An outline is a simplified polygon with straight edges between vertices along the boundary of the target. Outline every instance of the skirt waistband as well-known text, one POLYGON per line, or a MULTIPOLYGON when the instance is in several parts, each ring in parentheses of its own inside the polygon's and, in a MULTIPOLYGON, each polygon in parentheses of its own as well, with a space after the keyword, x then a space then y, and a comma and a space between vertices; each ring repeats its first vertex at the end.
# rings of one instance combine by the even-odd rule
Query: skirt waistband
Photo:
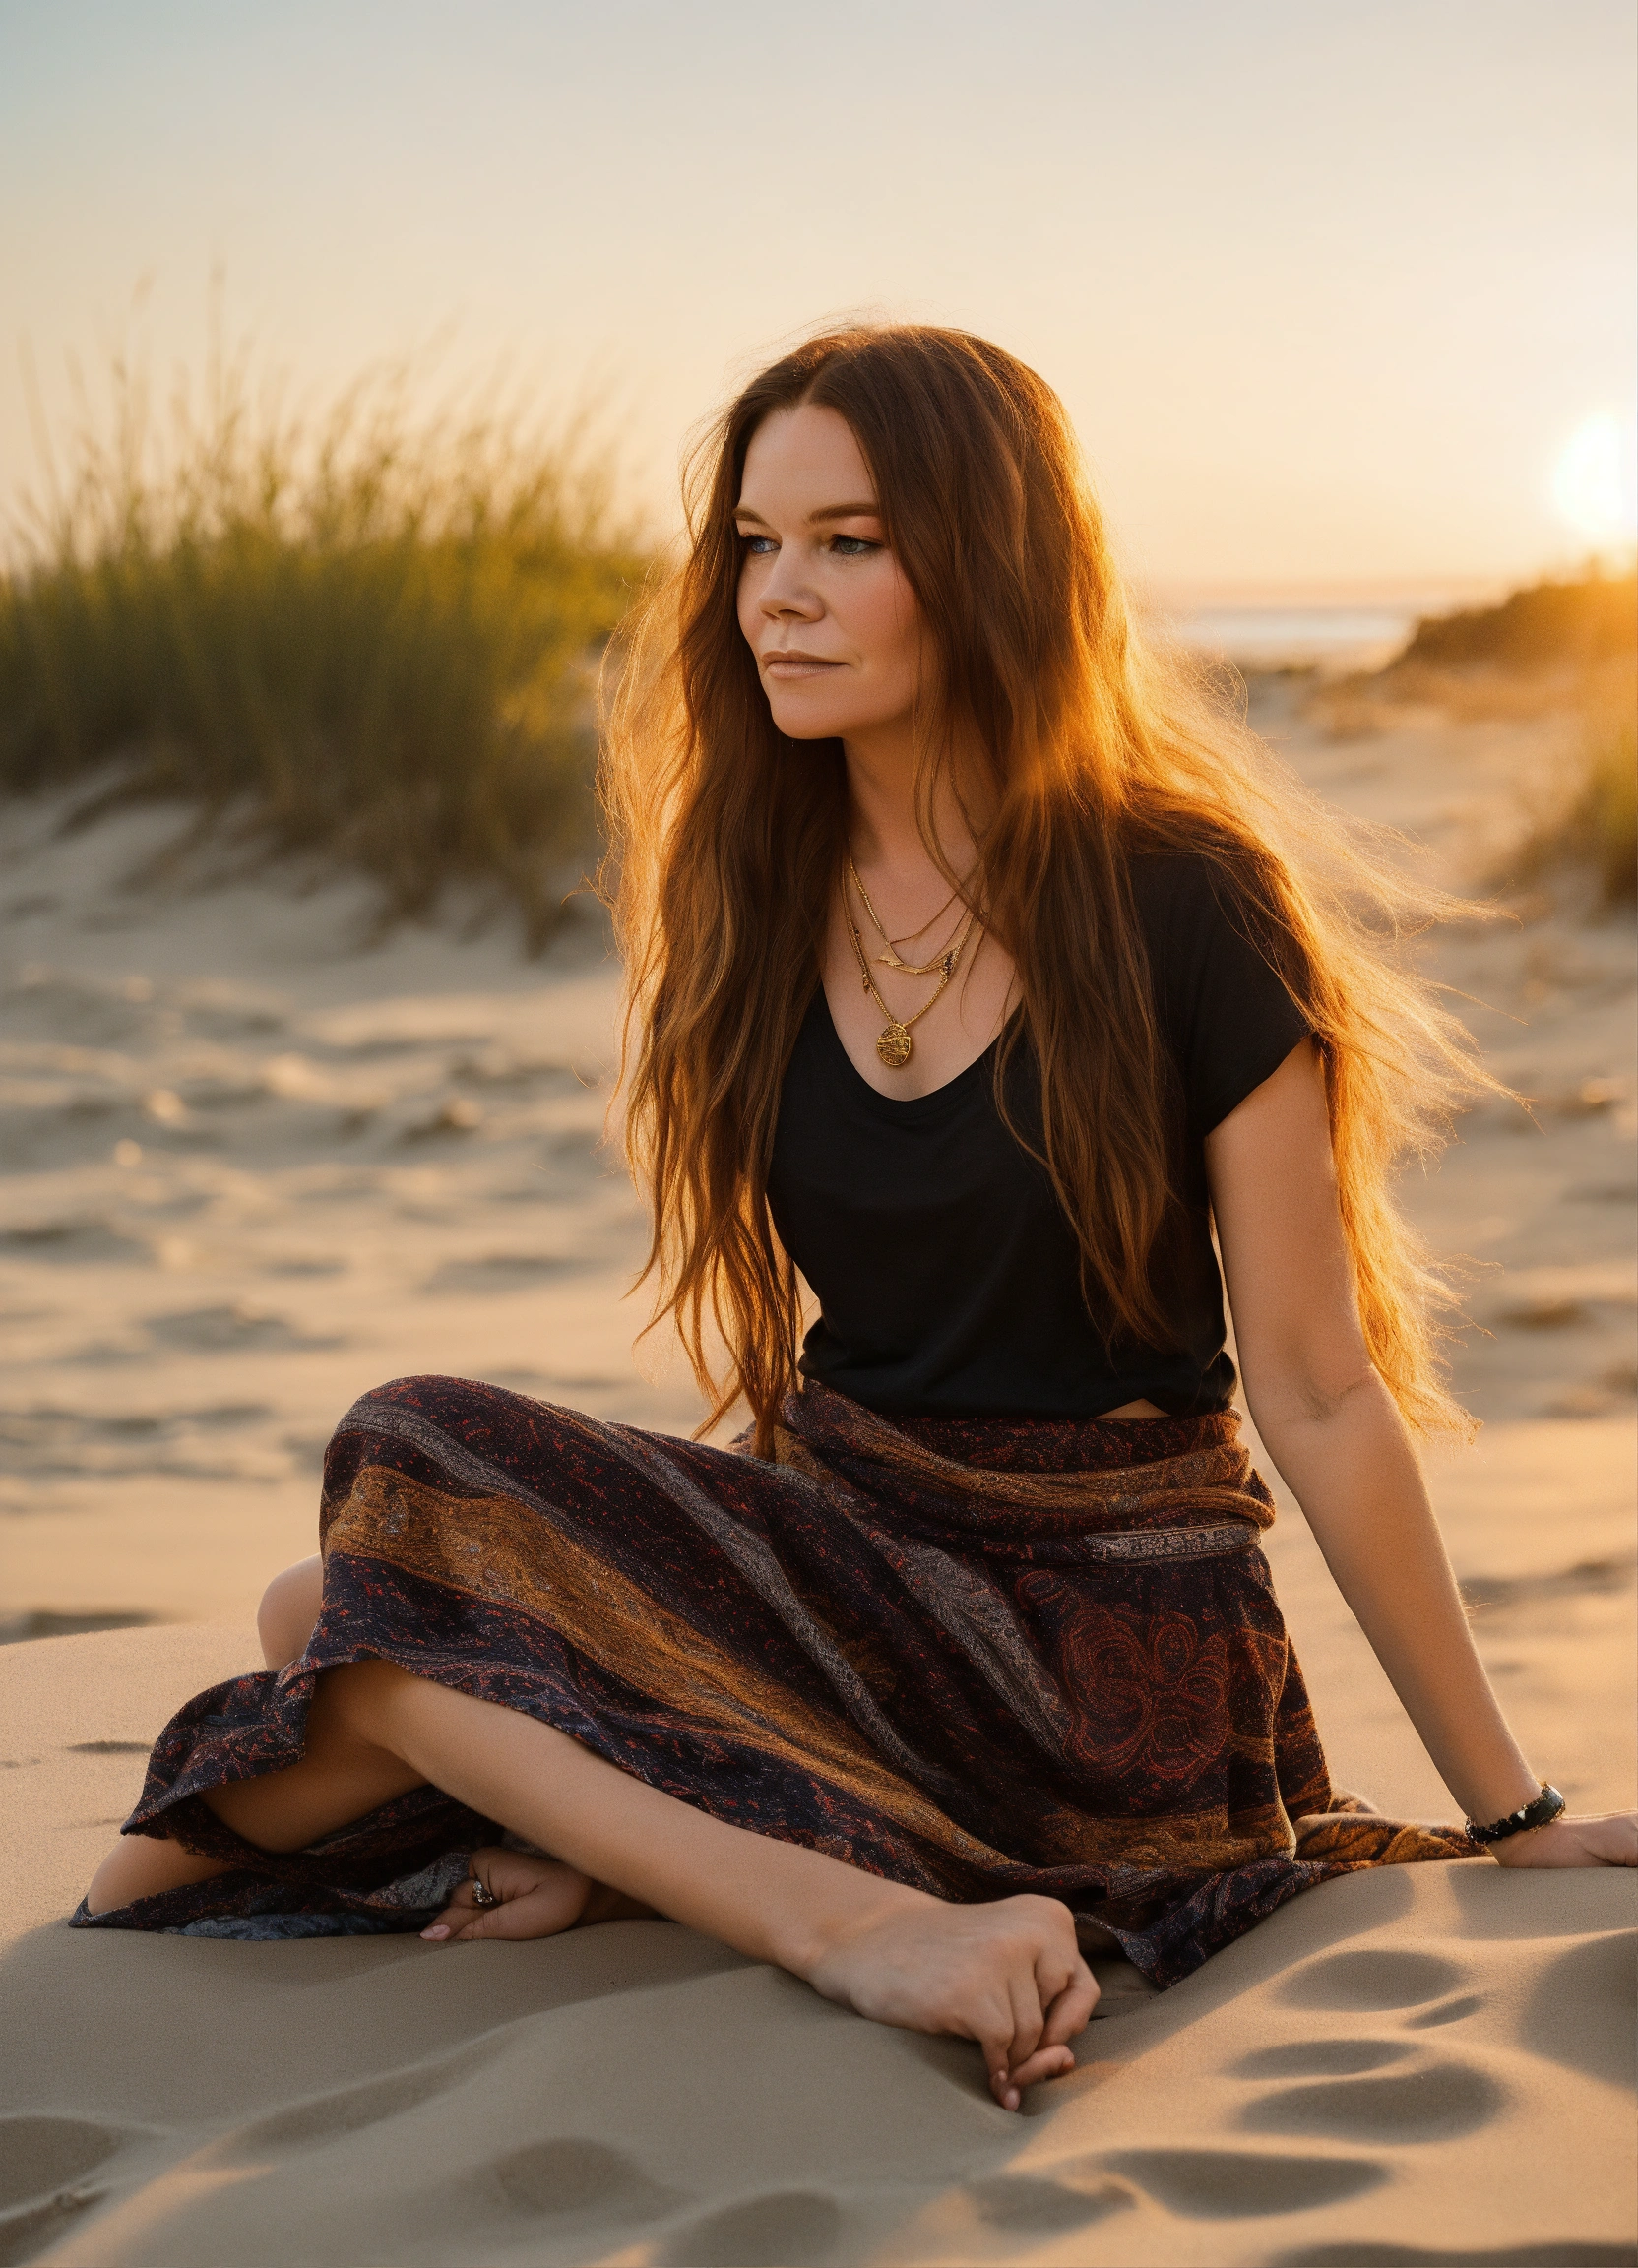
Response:
POLYGON ((1087 1440, 1098 1421, 1040 1421, 1023 1445, 1019 1420, 938 1420, 936 1444, 921 1425, 901 1423, 811 1382, 786 1399, 775 1433, 775 1461, 862 1498, 876 1511, 996 1542, 1074 1540, 1081 1555, 1137 1560, 1202 1556, 1253 1546, 1275 1516, 1274 1500, 1252 1465, 1232 1410, 1192 1418, 1118 1422, 1101 1430, 1114 1442, 1087 1440), (1131 1448, 1154 1453, 1108 1463, 1129 1435, 1131 1448))

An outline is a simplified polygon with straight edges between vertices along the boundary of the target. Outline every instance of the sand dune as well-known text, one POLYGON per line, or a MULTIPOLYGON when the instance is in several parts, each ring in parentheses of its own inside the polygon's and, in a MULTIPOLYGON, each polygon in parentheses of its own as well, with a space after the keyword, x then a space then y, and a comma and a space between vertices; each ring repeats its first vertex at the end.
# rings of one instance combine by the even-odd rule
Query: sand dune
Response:
MULTIPOLYGON (((535 966, 503 929, 414 928, 372 943, 361 892, 236 880, 169 895, 124 891, 120 877, 177 824, 151 810, 62 838, 44 807, 25 812, 0 861, 0 1531, 6 1634, 158 1623, 0 1647, 0 1777, 7 1791, 0 2262, 644 2262, 1578 2263, 1633 2260, 1630 1876, 1504 1874, 1487 1861, 1386 1872, 1309 1894, 1163 1997, 1115 1963, 1074 2079, 1036 2093, 1021 2123, 989 2105, 971 2049, 883 2031, 669 1924, 618 1924, 538 1946, 433 1949, 414 1940, 259 1945, 69 1933, 61 1924, 139 1786, 146 1746, 178 1698, 253 1660, 248 1616, 269 1572, 312 1548, 318 1458, 335 1418, 360 1389, 408 1370, 457 1370, 635 1421, 686 1430, 697 1405, 676 1365, 630 1351, 643 1223, 625 1180, 597 1150, 614 988, 598 924, 582 919, 535 966)), ((1482 1261, 1457 1380, 1486 1424, 1477 1450, 1434 1460, 1436 1495, 1485 1656, 1528 1749, 1582 1808, 1633 1800, 1634 949, 1629 927, 1545 918, 1434 942, 1503 1075, 1537 1099, 1534 1117, 1491 1103, 1411 1202, 1435 1241, 1482 1261)), ((1337 801, 1416 829, 1458 880, 1551 727, 1410 723, 1369 742, 1327 742, 1273 688, 1261 718, 1337 801)), ((1397 1811, 1448 1817, 1445 1796, 1289 1501, 1269 1547, 1338 1777, 1397 1811)))

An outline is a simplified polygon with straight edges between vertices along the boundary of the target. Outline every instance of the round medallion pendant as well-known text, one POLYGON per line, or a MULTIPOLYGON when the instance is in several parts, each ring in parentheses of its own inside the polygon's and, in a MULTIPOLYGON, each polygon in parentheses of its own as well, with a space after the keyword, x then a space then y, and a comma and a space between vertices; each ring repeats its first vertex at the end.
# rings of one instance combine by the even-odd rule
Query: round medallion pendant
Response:
POLYGON ((896 1022, 888 1025, 880 1035, 876 1042, 876 1050, 879 1058, 885 1067, 895 1069, 904 1067, 911 1059, 914 1043, 910 1031, 903 1025, 896 1022))

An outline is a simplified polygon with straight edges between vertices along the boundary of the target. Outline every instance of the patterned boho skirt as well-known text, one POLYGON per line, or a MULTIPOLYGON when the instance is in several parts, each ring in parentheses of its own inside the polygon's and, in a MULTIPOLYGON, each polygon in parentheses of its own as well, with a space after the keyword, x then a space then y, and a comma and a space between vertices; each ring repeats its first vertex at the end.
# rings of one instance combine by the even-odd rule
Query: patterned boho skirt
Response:
POLYGON ((801 1845, 954 1901, 1052 1894, 1161 1985, 1174 1982, 1299 1890, 1360 1866, 1472 1855, 1464 1836, 1386 1820, 1333 1787, 1258 1539, 1275 1514, 1229 1413, 1133 1421, 888 1419, 816 1385, 787 1402, 773 1460, 605 1422, 476 1382, 424 1376, 367 1393, 345 1418, 328 1451, 321 1518, 324 1604, 308 1648, 284 1671, 243 1675, 194 1698, 162 1732, 127 1828, 229 1860, 230 1872, 98 1916, 92 1925, 264 1936, 422 1927, 498 1826, 426 1787, 289 1857, 257 1851, 216 1819, 201 1792, 297 1761, 318 1674, 370 1656, 554 1725, 631 1775, 734 1825, 801 1845))

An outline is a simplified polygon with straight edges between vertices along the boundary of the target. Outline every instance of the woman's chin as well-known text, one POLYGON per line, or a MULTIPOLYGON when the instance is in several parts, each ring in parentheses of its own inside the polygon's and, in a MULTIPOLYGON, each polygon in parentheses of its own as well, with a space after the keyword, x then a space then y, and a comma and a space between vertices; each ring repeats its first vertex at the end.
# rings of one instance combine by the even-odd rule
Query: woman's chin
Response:
POLYGON ((812 712, 793 709, 787 714, 776 708, 773 712, 775 724, 784 737, 805 743, 845 737, 851 727, 850 720, 835 720, 823 717, 816 718, 812 712))
POLYGON ((770 708, 776 727, 785 737, 799 741, 817 741, 848 738, 880 723, 879 719, 859 713, 854 705, 820 699, 802 699, 799 694, 788 693, 782 698, 770 698, 770 708))

